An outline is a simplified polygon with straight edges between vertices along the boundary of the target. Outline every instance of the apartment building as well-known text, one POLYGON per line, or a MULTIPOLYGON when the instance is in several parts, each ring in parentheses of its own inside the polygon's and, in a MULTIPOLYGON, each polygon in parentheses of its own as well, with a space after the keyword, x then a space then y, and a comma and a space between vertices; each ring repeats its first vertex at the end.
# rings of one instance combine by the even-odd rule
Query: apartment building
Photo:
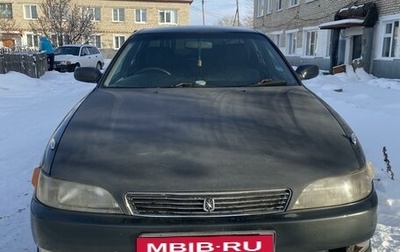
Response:
MULTIPOLYGON (((96 22, 96 34, 93 34, 89 42, 100 48, 104 53, 112 55, 135 30, 152 27, 161 26, 168 26, 185 25, 189 24, 189 13, 190 5, 193 0, 98 0, 94 1, 88 0, 72 0, 72 4, 76 4, 86 9, 91 9, 94 14, 93 22, 96 22)), ((45 0, 0 0, 0 28, 3 27, 0 31, 0 46, 8 47, 37 48, 40 34, 35 34, 31 31, 29 23, 34 21, 42 15, 40 5, 45 0)))
POLYGON ((292 65, 297 65, 310 63, 319 65, 321 69, 332 71, 333 67, 342 64, 348 65, 356 62, 362 65, 367 72, 379 77, 400 78, 400 35, 399 31, 400 13, 400 0, 394 0, 334 0, 254 0, 254 27, 268 35, 278 46, 292 65))

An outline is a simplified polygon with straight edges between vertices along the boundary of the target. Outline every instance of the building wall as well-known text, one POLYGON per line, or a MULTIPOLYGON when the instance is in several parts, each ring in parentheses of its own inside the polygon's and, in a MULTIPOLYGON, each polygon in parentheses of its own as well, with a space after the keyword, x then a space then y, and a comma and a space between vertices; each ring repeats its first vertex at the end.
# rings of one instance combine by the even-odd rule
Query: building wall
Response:
MULTIPOLYGON (((370 2, 374 2, 377 6, 379 15, 379 19, 374 27, 373 38, 373 49, 369 72, 379 77, 400 78, 400 72, 395 70, 400 68, 400 33, 397 28, 391 33, 393 43, 397 43, 397 48, 391 48, 398 51, 394 57, 386 57, 382 55, 384 44, 384 36, 391 36, 384 33, 387 25, 392 21, 394 27, 398 24, 393 22, 400 21, 400 0, 360 0, 356 1, 352 0, 299 0, 299 4, 293 7, 289 7, 290 0, 282 0, 283 5, 281 10, 277 10, 277 4, 278 0, 254 0, 254 27, 268 35, 276 42, 281 50, 286 56, 292 65, 307 64, 311 63, 318 64, 321 69, 326 70, 330 70, 331 64, 330 54, 332 45, 331 42, 332 30, 323 30, 319 29, 319 25, 323 23, 334 21, 335 14, 342 8, 347 7, 356 3, 358 5, 370 2), (307 55, 306 51, 309 43, 307 41, 308 32, 313 30, 317 31, 318 37, 317 49, 314 55, 307 55), (291 51, 290 47, 289 34, 294 32, 296 33, 296 49, 291 51), (264 4, 264 8, 263 15, 257 16, 258 6, 260 2, 264 4), (272 2, 272 11, 269 13, 268 3, 272 2)), ((362 27, 342 29, 340 34, 339 51, 339 58, 341 58, 341 64, 348 60, 352 53, 353 39, 355 35, 365 35, 362 27)))
MULTIPOLYGON (((111 56, 115 53, 117 49, 114 42, 115 36, 122 36, 126 38, 132 34, 136 30, 146 28, 159 26, 178 25, 185 25, 189 24, 189 11, 192 0, 151 0, 147 1, 121 0, 99 0, 95 1, 89 0, 73 0, 72 3, 83 7, 100 8, 101 16, 100 21, 96 21, 96 35, 101 37, 101 46, 102 51, 111 56), (170 10, 177 11, 177 21, 169 24, 159 22, 159 10, 170 10), (123 8, 124 12, 125 20, 121 22, 116 22, 112 20, 112 12, 113 8, 123 8), (143 23, 139 23, 135 22, 135 9, 147 9, 147 21, 143 23)), ((33 4, 37 5, 38 16, 42 14, 39 6, 44 0, 0 0, 0 3, 12 3, 13 19, 18 29, 14 35, 9 34, 6 36, 14 38, 16 46, 25 47, 32 47, 28 41, 29 37, 32 33, 29 23, 36 21, 24 19, 24 4, 33 4)), ((0 38, 4 39, 4 35, 0 38)))
POLYGON ((389 15, 396 14, 400 13, 400 5, 399 0, 376 0, 378 1, 374 1, 377 5, 381 16, 385 16, 389 15))
MULTIPOLYGON (((315 0, 307 3, 306 0, 299 0, 299 5, 293 7, 289 7, 289 0, 283 0, 283 6, 281 10, 276 10, 276 0, 272 0, 273 5, 273 9, 272 13, 266 14, 262 17, 254 17, 254 27, 260 30, 268 33, 272 31, 284 30, 300 28, 310 26, 316 26, 323 22, 332 21, 335 14, 339 9, 353 2, 352 0, 315 0)), ((255 8, 257 8, 257 0, 255 0, 255 8)))

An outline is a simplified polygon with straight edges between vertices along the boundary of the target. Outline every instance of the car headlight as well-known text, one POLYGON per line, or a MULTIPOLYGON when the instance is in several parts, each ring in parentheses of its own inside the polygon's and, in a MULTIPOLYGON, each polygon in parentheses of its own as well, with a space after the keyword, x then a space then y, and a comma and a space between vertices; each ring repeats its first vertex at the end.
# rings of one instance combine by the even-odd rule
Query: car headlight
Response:
POLYGON ((121 214, 123 213, 118 204, 111 194, 107 191, 99 187, 82 184, 74 182, 61 180, 52 178, 46 175, 42 172, 40 172, 36 188, 36 196, 39 201, 46 205, 56 208, 77 211, 100 213, 121 214))
POLYGON ((292 208, 294 210, 310 208, 317 208, 345 204, 355 202, 364 199, 371 193, 373 186, 374 169, 372 164, 368 162, 365 168, 354 173, 341 176, 322 179, 316 181, 307 186, 302 192, 292 208))

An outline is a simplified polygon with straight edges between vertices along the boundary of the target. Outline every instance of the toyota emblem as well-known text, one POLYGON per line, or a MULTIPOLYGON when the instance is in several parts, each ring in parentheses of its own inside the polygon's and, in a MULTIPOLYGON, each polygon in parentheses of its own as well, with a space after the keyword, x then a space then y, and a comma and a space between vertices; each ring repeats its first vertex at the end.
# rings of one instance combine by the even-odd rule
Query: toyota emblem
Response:
POLYGON ((203 209, 204 211, 209 213, 210 212, 211 212, 215 210, 215 202, 213 198, 205 198, 203 204, 203 209))

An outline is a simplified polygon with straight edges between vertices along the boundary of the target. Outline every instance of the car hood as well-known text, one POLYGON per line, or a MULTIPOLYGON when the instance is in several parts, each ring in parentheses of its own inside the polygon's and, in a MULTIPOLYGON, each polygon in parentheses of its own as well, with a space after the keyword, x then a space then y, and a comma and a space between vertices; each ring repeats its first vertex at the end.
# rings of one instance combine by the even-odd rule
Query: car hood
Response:
POLYGON ((78 58, 78 56, 72 55, 55 55, 55 61, 67 61, 76 62, 78 58))
POLYGON ((149 191, 168 192, 191 191, 222 191, 264 189, 269 188, 290 188, 294 190, 301 190, 312 181, 328 176, 334 176, 352 172, 360 168, 352 144, 340 125, 325 105, 305 88, 297 87, 210 88, 130 89, 95 89, 80 106, 69 123, 58 145, 51 170, 51 176, 100 186, 117 195, 130 191, 140 192, 149 191))

